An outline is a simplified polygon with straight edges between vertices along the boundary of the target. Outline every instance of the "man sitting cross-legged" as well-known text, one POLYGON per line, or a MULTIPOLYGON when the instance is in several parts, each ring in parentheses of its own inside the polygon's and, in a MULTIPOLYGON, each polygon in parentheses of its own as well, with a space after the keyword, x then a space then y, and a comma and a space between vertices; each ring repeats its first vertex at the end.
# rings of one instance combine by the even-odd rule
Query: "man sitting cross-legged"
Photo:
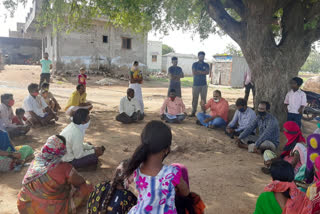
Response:
POLYGON ((166 98, 160 110, 161 118, 163 120, 164 120, 169 123, 180 123, 185 119, 187 115, 185 111, 185 106, 181 98, 176 96, 176 92, 175 89, 171 89, 168 98, 166 98))
POLYGON ((141 112, 141 107, 139 103, 135 97, 135 94, 133 89, 129 88, 128 90, 127 88, 127 96, 123 97, 120 102, 119 111, 120 114, 116 116, 116 120, 125 124, 128 124, 136 122, 144 119, 144 115, 141 112))
POLYGON ((248 149, 249 152, 255 152, 262 153, 266 150, 270 150, 276 153, 279 143, 279 139, 280 131, 278 122, 276 118, 267 112, 270 108, 270 103, 263 101, 261 101, 258 106, 258 115, 256 120, 252 121, 248 127, 242 132, 236 142, 237 142, 239 147, 248 149), (251 135, 255 129, 259 128, 259 135, 251 135))
POLYGON ((207 104, 201 102, 201 106, 203 111, 204 111, 203 113, 198 113, 197 116, 198 119, 197 124, 205 126, 209 128, 214 128, 225 127, 227 123, 228 117, 228 113, 229 107, 228 103, 225 99, 221 97, 221 91, 217 90, 213 92, 213 98, 209 100, 207 104), (205 112, 209 107, 210 109, 210 115, 205 114, 205 112))
POLYGON ((33 83, 28 86, 29 95, 25 98, 24 103, 24 108, 26 112, 26 116, 28 120, 27 123, 28 123, 34 126, 38 124, 42 125, 40 126, 45 126, 49 124, 53 124, 54 122, 54 118, 57 122, 58 118, 57 115, 50 109, 44 100, 39 94, 39 88, 38 84, 33 83))
POLYGON ((256 113, 252 109, 247 107, 247 102, 245 99, 241 98, 239 98, 238 100, 237 98, 236 105, 237 109, 232 120, 228 125, 226 129, 226 134, 232 138, 235 136, 239 136, 250 124, 250 123, 256 119, 256 113))
POLYGON ((95 147, 88 143, 84 143, 85 130, 89 127, 90 123, 90 119, 89 110, 85 109, 80 109, 75 112, 73 116, 73 121, 59 134, 66 138, 66 143, 67 153, 63 156, 62 161, 71 163, 76 169, 82 169, 86 168, 95 169, 97 168, 98 160, 99 156, 103 155, 104 151, 104 147, 95 147))

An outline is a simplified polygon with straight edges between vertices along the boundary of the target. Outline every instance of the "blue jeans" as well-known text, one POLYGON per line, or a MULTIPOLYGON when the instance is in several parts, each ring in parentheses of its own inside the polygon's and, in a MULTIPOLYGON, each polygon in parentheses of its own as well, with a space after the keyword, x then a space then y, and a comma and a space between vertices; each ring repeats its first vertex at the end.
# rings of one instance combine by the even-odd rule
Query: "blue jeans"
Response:
POLYGON ((215 118, 215 119, 208 122, 209 123, 204 123, 204 119, 205 120, 208 118, 213 118, 209 115, 204 114, 206 113, 200 113, 200 111, 197 115, 197 118, 203 126, 207 127, 212 126, 214 126, 218 128, 221 127, 225 127, 227 125, 225 121, 225 120, 220 117, 215 118))
POLYGON ((300 114, 288 113, 287 116, 287 121, 291 121, 295 122, 299 125, 300 129, 302 124, 301 123, 302 115, 300 114))

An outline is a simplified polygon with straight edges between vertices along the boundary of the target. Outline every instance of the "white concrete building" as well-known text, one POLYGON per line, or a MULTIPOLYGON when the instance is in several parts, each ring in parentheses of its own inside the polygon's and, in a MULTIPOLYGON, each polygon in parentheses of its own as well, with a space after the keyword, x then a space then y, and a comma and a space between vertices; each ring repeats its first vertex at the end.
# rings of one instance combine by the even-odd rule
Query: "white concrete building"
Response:
POLYGON ((178 66, 180 66, 181 67, 183 71, 185 76, 192 76, 192 64, 197 61, 198 61, 198 57, 194 55, 190 54, 168 53, 170 54, 163 55, 162 58, 162 70, 163 72, 167 72, 169 67, 172 66, 171 58, 174 56, 178 58, 178 66))
POLYGON ((160 41, 148 41, 147 50, 147 63, 148 71, 153 72, 161 72, 162 64, 162 42, 160 41))
MULTIPOLYGON (((42 52, 48 52, 50 58, 53 62, 54 69, 59 73, 71 73, 78 72, 80 67, 85 67, 91 71, 103 70, 102 71, 110 70, 125 74, 127 74, 129 69, 134 61, 139 61, 142 68, 145 68, 147 63, 147 34, 135 34, 128 30, 124 30, 120 28, 116 28, 111 25, 106 25, 108 20, 100 18, 93 21, 92 27, 91 27, 78 32, 64 33, 54 33, 53 28, 49 26, 38 33, 42 41, 42 52)), ((26 19, 26 23, 19 25, 25 28, 20 30, 26 35, 32 35, 35 30, 36 20, 37 16, 40 12, 41 8, 42 0, 33 0, 33 7, 30 11, 26 19)), ((15 33, 11 32, 12 36, 15 33)))

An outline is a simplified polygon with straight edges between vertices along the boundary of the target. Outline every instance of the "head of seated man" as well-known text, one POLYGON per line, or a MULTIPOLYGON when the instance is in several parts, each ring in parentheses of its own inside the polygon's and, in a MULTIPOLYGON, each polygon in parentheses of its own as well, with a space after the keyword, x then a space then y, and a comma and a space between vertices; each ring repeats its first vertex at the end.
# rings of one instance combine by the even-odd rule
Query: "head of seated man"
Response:
POLYGON ((214 102, 218 103, 220 100, 222 96, 221 91, 219 90, 215 90, 213 93, 213 98, 214 102))
POLYGON ((28 90, 30 95, 35 98, 36 97, 39 95, 39 85, 34 83, 33 83, 28 86, 28 90))
POLYGON ((241 98, 239 98, 238 100, 237 98, 236 104, 237 110, 240 112, 245 112, 247 109, 247 101, 245 99, 241 98))
POLYGON ((14 94, 4 94, 2 95, 1 96, 1 103, 7 106, 7 107, 11 107, 13 106, 15 101, 14 102, 13 95, 14 94))
POLYGON ((172 100, 170 101, 174 101, 176 97, 176 90, 175 89, 171 89, 169 93, 169 98, 172 100))
POLYGON ((270 110, 270 103, 266 101, 261 101, 258 106, 258 115, 263 118, 265 117, 270 110))
POLYGON ((134 90, 132 88, 128 88, 127 91, 127 96, 129 100, 133 99, 135 95, 134 90))
POLYGON ((73 123, 74 123, 78 125, 85 125, 84 128, 86 129, 88 128, 90 123, 90 119, 89 110, 87 109, 79 109, 74 113, 73 118, 73 123))

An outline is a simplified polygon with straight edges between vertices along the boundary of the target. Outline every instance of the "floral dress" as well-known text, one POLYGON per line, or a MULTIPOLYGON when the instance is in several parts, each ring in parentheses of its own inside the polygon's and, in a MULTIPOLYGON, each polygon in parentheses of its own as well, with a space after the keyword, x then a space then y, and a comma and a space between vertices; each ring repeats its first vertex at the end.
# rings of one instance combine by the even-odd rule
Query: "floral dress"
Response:
POLYGON ((137 205, 130 210, 129 214, 137 214, 135 213, 144 214, 177 214, 175 203, 175 188, 180 182, 181 176, 181 169, 177 166, 170 166, 164 165, 160 171, 157 176, 148 176, 141 173, 139 167, 134 173, 136 185, 136 189, 138 190, 139 194, 138 201, 137 205))

